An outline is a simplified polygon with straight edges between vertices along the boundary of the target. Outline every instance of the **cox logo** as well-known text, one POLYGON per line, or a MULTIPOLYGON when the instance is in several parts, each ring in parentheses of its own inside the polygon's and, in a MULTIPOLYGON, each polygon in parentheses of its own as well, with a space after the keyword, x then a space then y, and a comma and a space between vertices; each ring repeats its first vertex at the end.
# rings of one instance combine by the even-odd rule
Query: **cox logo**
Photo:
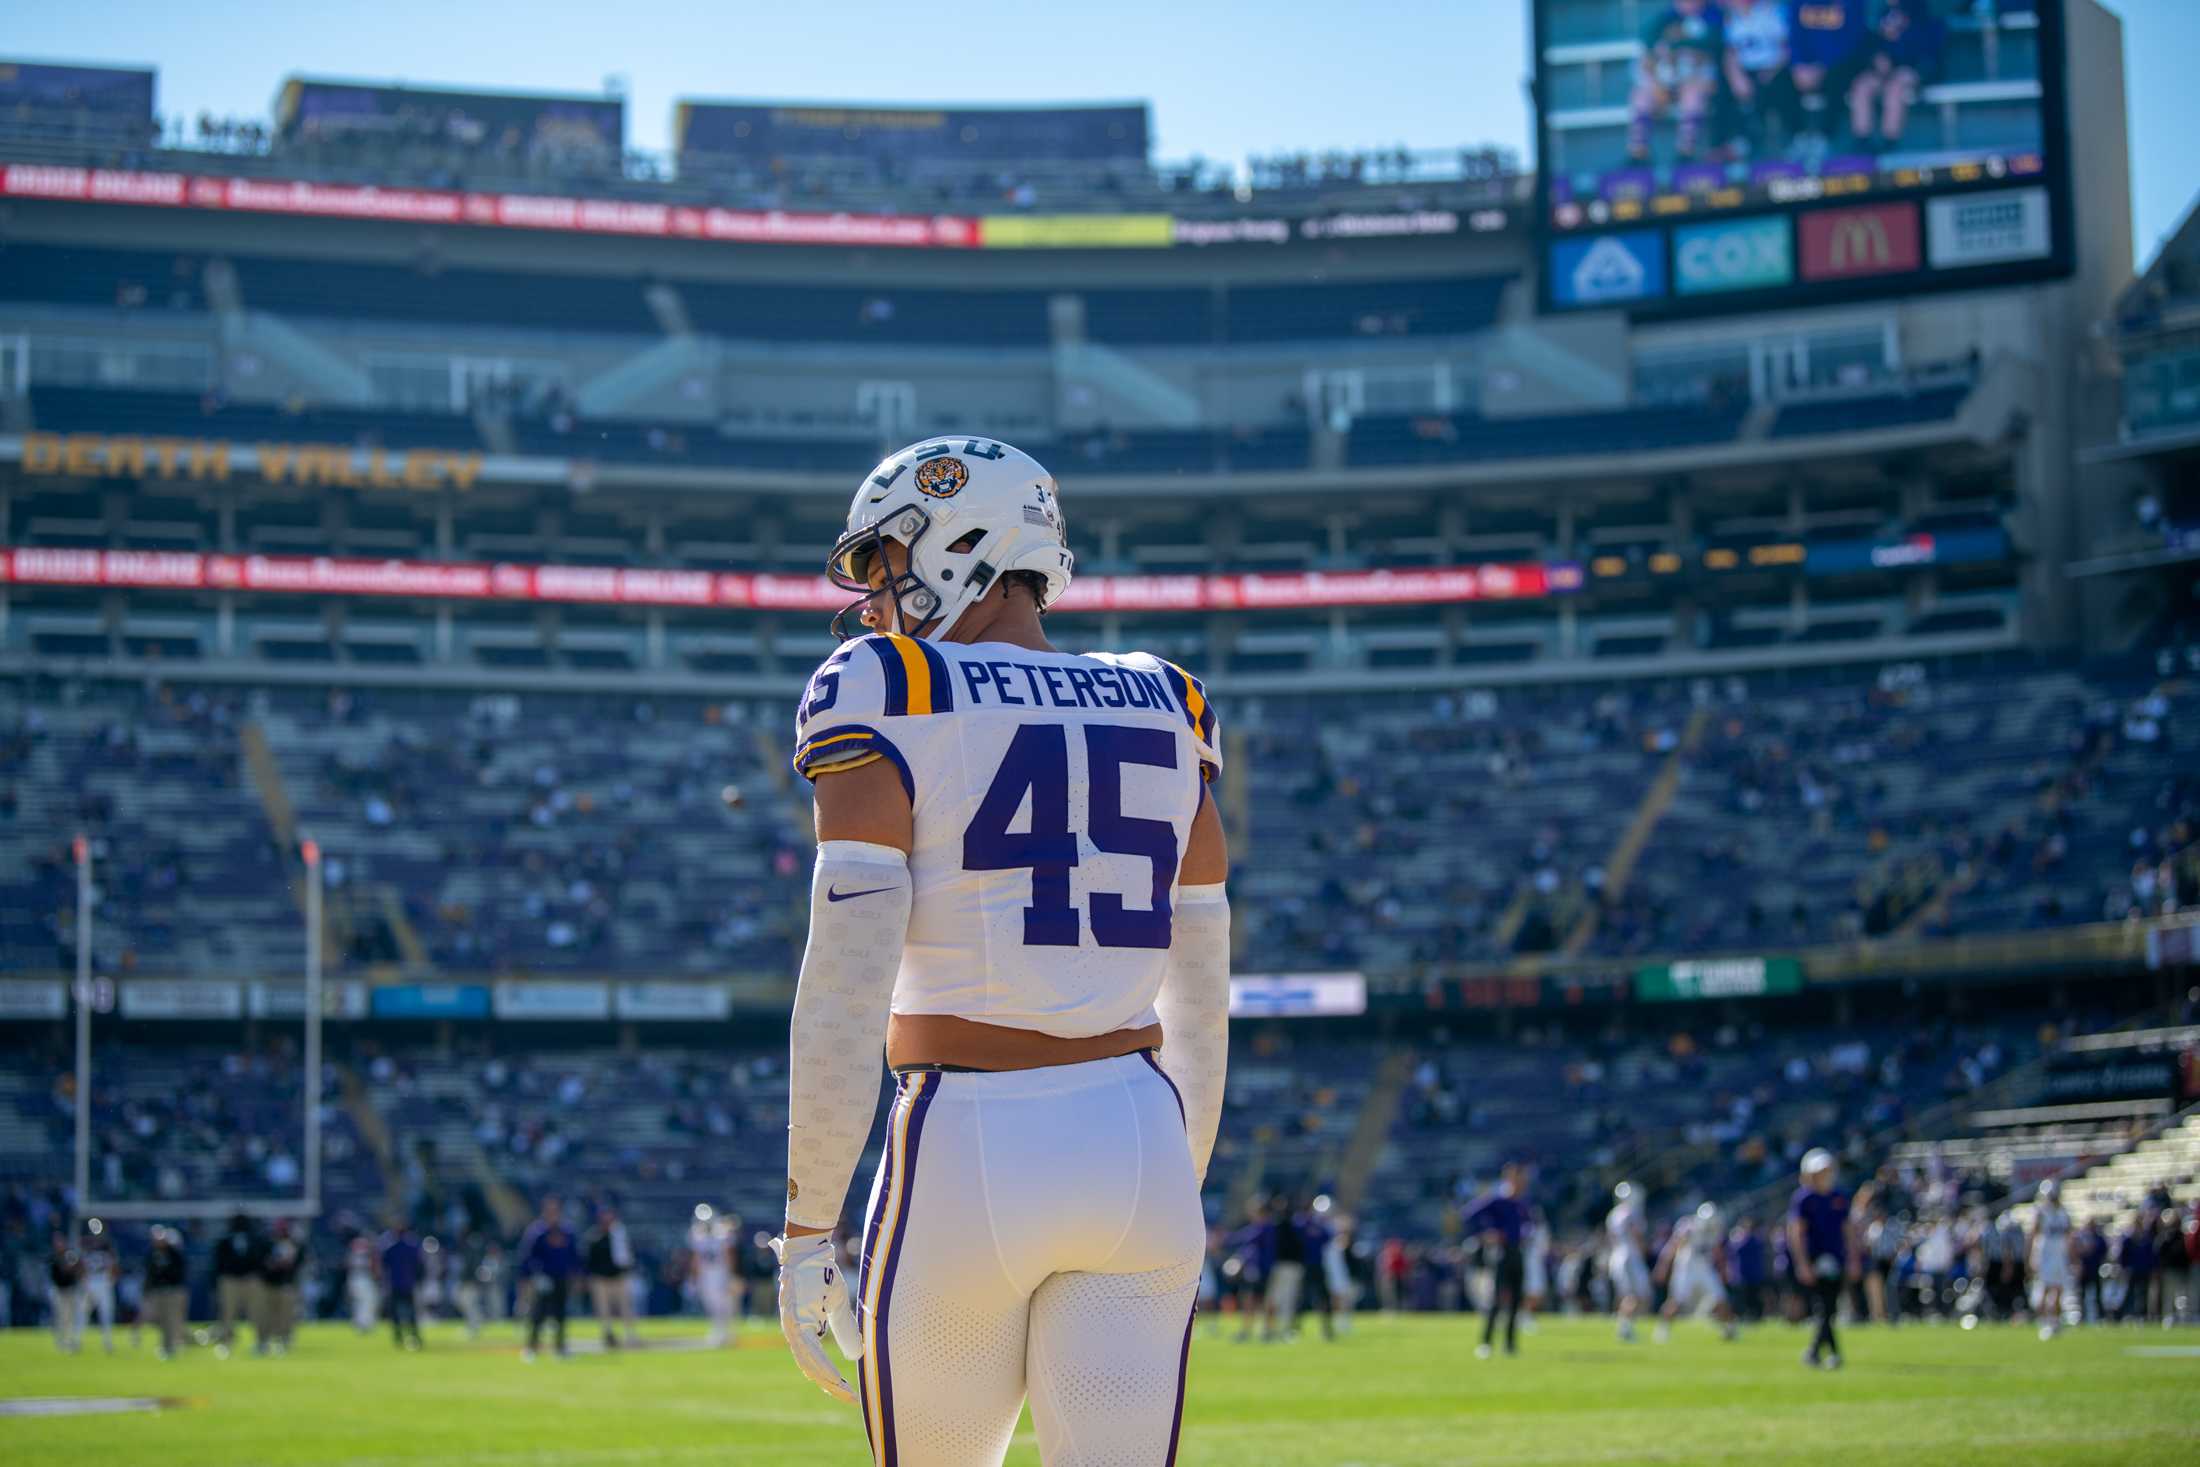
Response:
POLYGON ((1789 222, 1783 217, 1776 216, 1727 224, 1688 226, 1675 230, 1676 285, 1681 294, 1696 294, 1785 285, 1793 279, 1792 249, 1789 222))

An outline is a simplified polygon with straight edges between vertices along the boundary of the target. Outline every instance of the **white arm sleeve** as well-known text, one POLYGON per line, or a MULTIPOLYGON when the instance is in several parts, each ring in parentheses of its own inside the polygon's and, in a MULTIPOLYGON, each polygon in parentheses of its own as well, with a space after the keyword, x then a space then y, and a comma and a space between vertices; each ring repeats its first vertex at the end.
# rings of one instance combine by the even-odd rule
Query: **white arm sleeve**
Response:
POLYGON ((907 934, 912 890, 906 854, 890 847, 854 841, 824 841, 817 847, 809 933, 790 1025, 787 1222, 820 1229, 835 1227, 876 1110, 891 997, 907 934))
POLYGON ((1181 1097, 1195 1171, 1204 1183, 1219 1124, 1226 1076, 1229 991, 1230 913, 1224 884, 1180 886, 1174 908, 1172 944, 1156 1008, 1164 1032, 1159 1061, 1181 1097))

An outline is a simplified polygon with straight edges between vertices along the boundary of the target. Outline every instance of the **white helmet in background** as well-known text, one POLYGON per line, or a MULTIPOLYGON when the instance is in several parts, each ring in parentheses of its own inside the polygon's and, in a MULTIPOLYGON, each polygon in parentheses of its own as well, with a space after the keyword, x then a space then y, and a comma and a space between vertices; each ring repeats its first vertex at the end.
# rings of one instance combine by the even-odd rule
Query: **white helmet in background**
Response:
POLYGON ((1068 587, 1074 567, 1054 477, 1030 455, 997 440, 959 435, 918 441, 885 458, 858 488, 844 529, 826 566, 833 584, 860 596, 835 617, 832 628, 836 636, 860 635, 845 628, 847 619, 878 594, 887 596, 895 613, 888 626, 899 632, 905 618, 915 635, 940 641, 1001 576, 1014 572, 1033 572, 1043 580, 1042 611, 1068 587), (886 539, 901 543, 908 552, 907 572, 876 587, 869 580, 886 539))
POLYGON ((2038 1187, 2037 1194, 2038 1200, 2045 1202, 2051 1202, 2057 1200, 2059 1196, 2059 1183, 2054 1179, 2050 1178, 2041 1182, 2038 1187))

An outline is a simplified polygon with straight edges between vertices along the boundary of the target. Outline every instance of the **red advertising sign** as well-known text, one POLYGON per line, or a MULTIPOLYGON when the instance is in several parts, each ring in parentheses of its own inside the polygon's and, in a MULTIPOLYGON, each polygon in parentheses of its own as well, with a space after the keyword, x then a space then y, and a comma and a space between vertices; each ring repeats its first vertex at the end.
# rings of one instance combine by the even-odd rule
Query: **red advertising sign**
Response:
POLYGON ((978 221, 965 217, 764 211, 549 196, 481 193, 14 164, 0 167, 0 196, 420 223, 453 224, 593 234, 697 239, 722 242, 917 248, 978 248, 978 221))
POLYGON ((1910 272, 1921 268, 1919 213, 1914 203, 1893 204, 1807 211, 1798 216, 1801 274, 1803 280, 1834 280, 1910 272))
MULTIPOLYGON (((751 610, 831 611, 849 599, 820 576, 631 568, 43 548, 0 548, 0 584, 241 591, 254 593, 529 601, 751 610)), ((1076 580, 1058 604, 1065 612, 1135 612, 1363 606, 1538 598, 1580 588, 1578 566, 1518 563, 1419 570, 1236 575, 1090 576, 1076 580)))

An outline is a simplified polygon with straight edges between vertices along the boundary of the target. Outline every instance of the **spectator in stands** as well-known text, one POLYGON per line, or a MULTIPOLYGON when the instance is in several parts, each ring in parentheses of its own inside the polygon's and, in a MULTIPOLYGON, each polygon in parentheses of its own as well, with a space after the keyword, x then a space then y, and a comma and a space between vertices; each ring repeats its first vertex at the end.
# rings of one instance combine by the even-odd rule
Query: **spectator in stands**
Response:
POLYGON ((1862 66, 1848 93, 1851 130, 1859 145, 1880 153, 1901 147, 1910 109, 1919 98, 1922 87, 1938 74, 1944 40, 1944 22, 1929 13, 1923 0, 1882 0, 1882 8, 1861 49, 1862 66))
POLYGON ((1670 113, 1677 119, 1675 150, 1681 160, 1695 158, 1708 112, 1719 85, 1720 64, 1724 51, 1722 13, 1710 0, 1672 0, 1656 12, 1643 34, 1643 50, 1630 99, 1627 150, 1629 160, 1640 165, 1650 160, 1650 132, 1654 119, 1670 113))
POLYGON ((1863 62, 1861 51, 1867 38, 1866 7, 1862 0, 1822 0, 1794 7, 1790 39, 1791 73, 1805 130, 1815 137, 1820 148, 1832 131, 1828 117, 1835 102, 1845 103, 1863 62))
POLYGON ((1723 87, 1719 99, 1720 124, 1718 132, 1735 158, 1773 153, 1776 143, 1794 134, 1800 127, 1799 99, 1789 68, 1789 14, 1784 0, 1725 0, 1724 29, 1723 87))

